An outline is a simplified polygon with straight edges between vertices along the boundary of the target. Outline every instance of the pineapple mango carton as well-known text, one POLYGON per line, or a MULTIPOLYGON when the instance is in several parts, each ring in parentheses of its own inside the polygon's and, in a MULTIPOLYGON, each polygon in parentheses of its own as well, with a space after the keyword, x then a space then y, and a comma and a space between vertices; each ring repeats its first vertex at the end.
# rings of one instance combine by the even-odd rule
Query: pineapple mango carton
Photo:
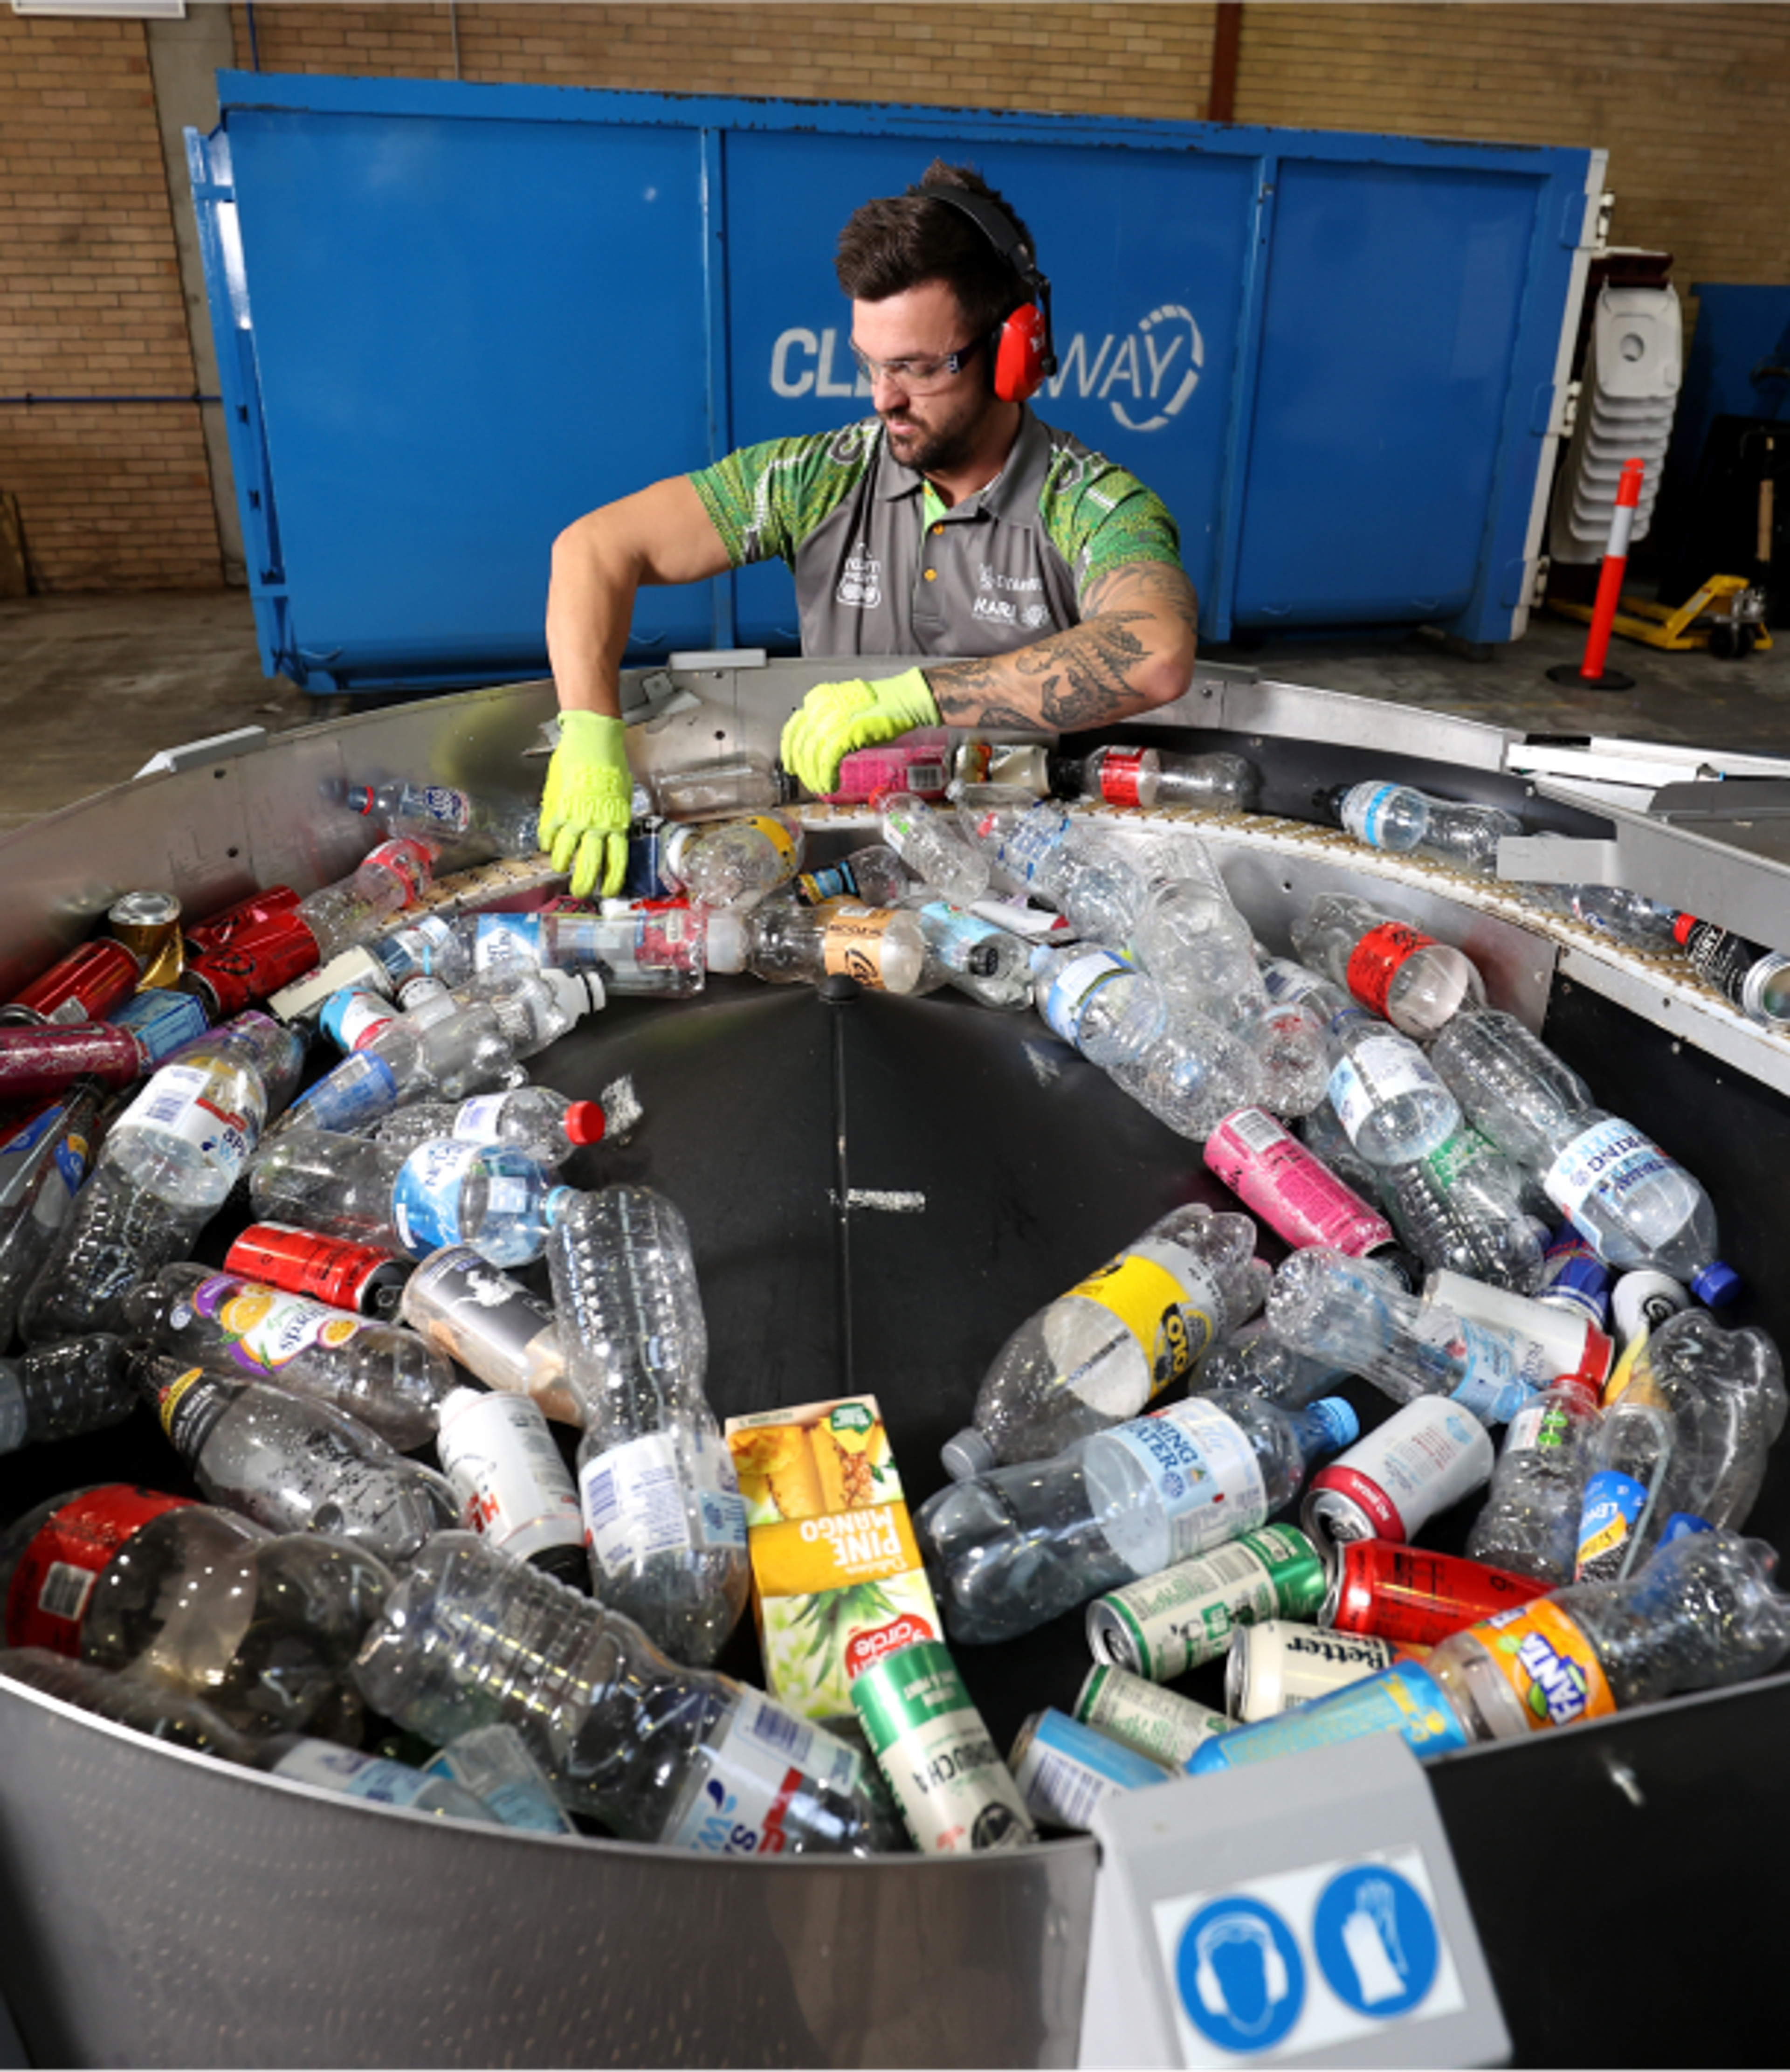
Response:
POLYGON ((923 1568, 880 1411, 874 1396, 861 1396, 728 1420, 725 1429, 745 1506, 755 1608, 767 1687, 784 1704, 812 1718, 854 1716, 849 1688, 854 1677, 898 1648, 942 1638, 942 1623, 923 1568))

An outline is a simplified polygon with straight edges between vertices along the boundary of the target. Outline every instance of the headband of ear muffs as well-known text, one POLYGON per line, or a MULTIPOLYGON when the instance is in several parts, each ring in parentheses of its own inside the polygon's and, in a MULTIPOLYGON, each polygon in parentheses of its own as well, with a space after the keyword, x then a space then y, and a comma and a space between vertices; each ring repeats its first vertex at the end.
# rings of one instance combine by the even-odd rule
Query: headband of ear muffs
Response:
POLYGON ((1049 282, 1037 268, 1034 253, 1013 220, 997 203, 959 187, 926 183, 913 191, 954 208, 978 226, 1023 286, 1024 295, 996 330, 989 340, 992 386, 1001 401, 1023 402, 1033 397, 1058 366, 1051 334, 1049 282))

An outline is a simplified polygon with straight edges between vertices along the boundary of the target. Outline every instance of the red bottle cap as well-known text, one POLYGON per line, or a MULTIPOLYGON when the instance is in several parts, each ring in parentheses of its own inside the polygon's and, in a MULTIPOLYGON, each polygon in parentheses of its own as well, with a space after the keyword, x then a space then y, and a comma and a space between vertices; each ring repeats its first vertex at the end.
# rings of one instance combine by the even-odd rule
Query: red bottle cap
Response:
POLYGON ((567 1137, 572 1143, 580 1145, 593 1145, 601 1141, 606 1129, 606 1116, 601 1104, 593 1101, 579 1101, 571 1104, 565 1113, 564 1125, 567 1137))

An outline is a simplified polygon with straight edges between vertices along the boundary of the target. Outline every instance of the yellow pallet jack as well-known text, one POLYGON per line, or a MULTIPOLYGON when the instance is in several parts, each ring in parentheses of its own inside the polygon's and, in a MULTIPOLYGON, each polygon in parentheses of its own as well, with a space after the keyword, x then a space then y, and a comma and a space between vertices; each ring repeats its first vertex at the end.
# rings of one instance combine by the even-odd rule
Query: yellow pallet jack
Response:
MULTIPOLYGON (((1624 594, 1613 623, 1614 632, 1662 650, 1681 652, 1705 648, 1718 659, 1737 659, 1755 651, 1769 652, 1774 644, 1764 619, 1764 591, 1739 577, 1716 574, 1706 582, 1682 604, 1673 608, 1647 598, 1624 594), (1726 600, 1726 610, 1717 609, 1726 600)), ((1588 623, 1592 615, 1591 606, 1551 598, 1549 608, 1562 615, 1588 623)))

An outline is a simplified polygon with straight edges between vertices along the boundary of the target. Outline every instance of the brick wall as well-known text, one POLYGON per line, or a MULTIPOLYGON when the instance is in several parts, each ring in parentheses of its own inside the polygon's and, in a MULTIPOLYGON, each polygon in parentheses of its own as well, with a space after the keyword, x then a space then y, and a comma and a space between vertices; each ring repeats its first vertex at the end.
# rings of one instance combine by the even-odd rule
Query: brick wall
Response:
MULTIPOLYGON (((1250 0, 1243 9, 1234 112, 1238 121, 1608 146, 1618 241, 1673 249, 1681 290, 1698 278, 1763 282, 1790 279, 1790 6, 1780 4, 1402 4, 1400 0, 1250 0)), ((1033 4, 515 4, 515 0, 414 0, 385 6, 265 0, 232 10, 238 64, 270 71, 418 76, 683 92, 872 100, 1195 119, 1205 113, 1216 10, 1209 0, 1033 0, 1033 4)), ((0 393, 188 392, 193 384, 142 24, 14 17, 0 12, 0 393)), ((176 406, 0 408, 0 487, 18 494, 39 586, 61 589, 197 585, 218 580, 220 561, 196 412, 176 406)))
MULTIPOLYGON (((0 396, 191 394, 195 384, 142 23, 13 16, 8 10, 0 22, 0 396)), ((41 590, 182 588, 219 582, 222 569, 198 407, 185 404, 21 405, 0 402, 0 487, 16 495, 33 577, 41 590)))

